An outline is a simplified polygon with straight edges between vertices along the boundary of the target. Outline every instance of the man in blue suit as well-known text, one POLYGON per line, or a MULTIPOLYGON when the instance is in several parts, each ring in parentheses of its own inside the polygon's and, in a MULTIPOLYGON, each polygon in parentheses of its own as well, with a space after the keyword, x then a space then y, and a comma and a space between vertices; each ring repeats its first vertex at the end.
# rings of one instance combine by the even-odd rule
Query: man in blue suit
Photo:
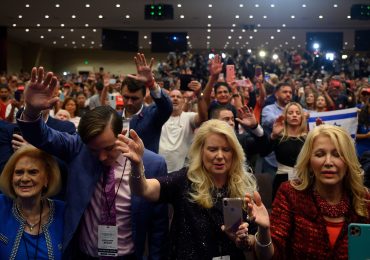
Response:
MULTIPOLYGON (((148 202, 136 196, 131 196, 128 181, 132 163, 123 155, 122 128, 122 119, 110 106, 102 106, 90 111, 81 118, 77 134, 73 135, 56 131, 48 127, 41 119, 40 112, 45 109, 50 107, 59 99, 52 96, 57 80, 50 71, 44 78, 44 68, 33 68, 31 74, 31 83, 25 91, 26 108, 17 121, 25 139, 35 146, 64 160, 68 164, 69 175, 67 188, 63 244, 63 250, 66 258, 75 257, 81 259, 88 259, 112 253, 120 259, 143 259, 146 237, 148 237, 149 259, 160 259, 164 257, 165 251, 163 247, 168 227, 168 214, 167 205, 148 202), (114 174, 113 197, 106 193, 107 181, 110 174, 114 174), (108 247, 104 244, 107 233, 112 243, 108 247), (108 215, 111 222, 113 216, 113 223, 106 224, 102 219, 106 219, 108 215)), ((152 178, 168 173, 164 159, 151 151, 145 150, 144 157, 145 177, 152 178)))

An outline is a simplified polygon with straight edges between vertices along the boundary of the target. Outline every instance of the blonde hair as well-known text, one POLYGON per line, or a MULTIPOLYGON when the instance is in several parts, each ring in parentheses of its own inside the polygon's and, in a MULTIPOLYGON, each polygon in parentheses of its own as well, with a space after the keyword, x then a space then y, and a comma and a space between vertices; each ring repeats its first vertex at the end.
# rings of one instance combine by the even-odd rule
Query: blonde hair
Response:
POLYGON ((307 122, 306 122, 304 113, 303 109, 301 105, 295 102, 289 102, 285 107, 282 114, 284 115, 284 127, 281 140, 280 141, 282 142, 288 139, 289 138, 288 129, 287 117, 288 111, 290 107, 294 106, 298 107, 299 110, 301 115, 301 123, 299 128, 299 132, 300 136, 305 136, 306 134, 307 126, 307 122))
POLYGON ((339 127, 327 124, 318 126, 311 130, 307 136, 306 140, 298 157, 296 166, 297 172, 298 182, 291 181, 292 186, 298 190, 305 190, 312 187, 315 181, 315 178, 310 177, 310 168, 311 170, 310 159, 314 149, 313 145, 315 140, 318 136, 325 136, 329 137, 339 153, 340 157, 347 166, 347 171, 343 180, 343 187, 352 199, 352 205, 355 211, 358 215, 367 217, 368 215, 366 205, 367 201, 365 197, 367 190, 364 185, 364 178, 362 169, 356 155, 356 153, 353 141, 346 131, 339 127))
POLYGON ((218 134, 224 136, 232 149, 232 159, 231 168, 228 174, 227 183, 227 188, 229 192, 229 196, 234 198, 239 197, 244 197, 247 192, 251 192, 257 189, 256 181, 253 174, 246 169, 245 158, 244 152, 235 134, 234 129, 225 122, 217 119, 212 119, 202 124, 202 125, 197 131, 189 152, 190 162, 187 177, 192 183, 192 190, 190 193, 190 200, 205 208, 211 208, 213 204, 211 192, 216 188, 213 182, 211 173, 207 172, 203 164, 202 156, 204 145, 206 138, 212 134, 218 134))
POLYGON ((6 164, 4 168, 0 177, 0 190, 7 196, 14 199, 16 198, 16 194, 13 188, 12 181, 13 176, 16 165, 21 158, 25 157, 29 157, 39 161, 43 164, 45 168, 45 172, 48 178, 48 184, 45 192, 42 197, 47 198, 51 197, 55 195, 60 191, 61 185, 61 179, 59 167, 56 160, 52 156, 45 152, 31 145, 25 145, 16 151, 10 158, 6 164))

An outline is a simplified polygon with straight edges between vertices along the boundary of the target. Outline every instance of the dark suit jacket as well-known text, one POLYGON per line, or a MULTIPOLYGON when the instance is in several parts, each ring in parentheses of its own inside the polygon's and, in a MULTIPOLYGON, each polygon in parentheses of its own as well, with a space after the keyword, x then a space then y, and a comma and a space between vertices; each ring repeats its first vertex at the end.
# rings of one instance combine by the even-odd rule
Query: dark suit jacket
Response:
POLYGON ((159 99, 152 96, 155 103, 149 106, 144 106, 140 114, 133 116, 130 122, 130 128, 136 131, 143 142, 146 149, 150 150, 158 154, 159 146, 159 142, 162 128, 163 124, 167 121, 171 114, 173 109, 171 101, 167 94, 165 94, 161 89, 161 96, 159 99))
MULTIPOLYGON (((71 252, 69 247, 76 243, 70 243, 72 239, 77 232, 79 224, 85 210, 89 204, 97 183, 103 171, 103 166, 100 161, 96 158, 82 141, 78 134, 71 135, 67 133, 56 131, 46 126, 44 122, 40 119, 34 122, 24 122, 17 120, 25 139, 35 146, 60 158, 67 163, 69 172, 67 188, 65 213, 64 222, 63 251, 71 252)), ((162 259, 164 241, 168 230, 168 212, 167 205, 148 202, 142 198, 132 196, 131 200, 132 226, 135 250, 138 259, 142 259, 145 246, 146 233, 148 233, 150 259, 162 259)), ((143 159, 146 177, 151 178, 167 174, 167 168, 164 159, 160 156, 149 151, 145 150, 143 159)))

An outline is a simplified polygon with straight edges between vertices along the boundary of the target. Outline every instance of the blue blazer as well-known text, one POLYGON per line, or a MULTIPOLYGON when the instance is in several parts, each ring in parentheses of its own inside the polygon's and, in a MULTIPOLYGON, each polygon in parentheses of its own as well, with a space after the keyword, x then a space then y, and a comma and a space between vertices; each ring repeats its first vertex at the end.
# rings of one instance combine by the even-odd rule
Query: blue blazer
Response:
MULTIPOLYGON (((41 119, 34 122, 23 122, 18 120, 19 127, 21 128, 24 138, 35 146, 63 160, 67 163, 69 172, 66 196, 66 206, 64 219, 63 250, 69 249, 70 243, 75 234, 78 229, 81 218, 91 199, 97 183, 103 171, 103 166, 99 160, 94 156, 83 142, 78 134, 71 135, 67 133, 56 131, 48 127, 41 119)), ((163 245, 168 231, 168 209, 166 204, 160 204, 147 201, 139 197, 131 196, 132 227, 135 250, 138 259, 142 259, 144 251, 146 235, 148 234, 149 246, 149 259, 161 259, 164 253, 164 249, 163 245)), ((143 158, 146 178, 151 178, 167 174, 167 168, 164 159, 160 156, 152 152, 145 150, 143 158)))
POLYGON ((156 98, 152 95, 155 104, 148 106, 144 105, 142 111, 137 115, 133 116, 130 122, 130 128, 136 131, 143 142, 146 149, 150 150, 158 154, 159 147, 159 143, 162 127, 164 123, 168 120, 173 110, 172 103, 168 95, 164 93, 161 88, 161 98, 156 98))

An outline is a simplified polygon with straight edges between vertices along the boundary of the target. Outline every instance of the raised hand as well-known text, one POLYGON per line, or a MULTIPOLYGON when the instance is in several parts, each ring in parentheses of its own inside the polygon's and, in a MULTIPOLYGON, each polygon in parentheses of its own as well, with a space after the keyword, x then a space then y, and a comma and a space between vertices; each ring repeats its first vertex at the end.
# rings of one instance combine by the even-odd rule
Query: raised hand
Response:
POLYGON ((152 57, 148 66, 144 53, 137 53, 136 57, 134 57, 134 60, 136 65, 137 71, 137 75, 130 75, 132 74, 127 75, 128 77, 136 79, 136 80, 144 82, 147 86, 147 87, 151 88, 154 87, 154 79, 152 71, 152 67, 154 62, 154 60, 152 57))
POLYGON ((260 194, 256 191, 254 191, 253 195, 253 199, 251 194, 247 193, 245 199, 248 206, 248 212, 249 218, 261 227, 265 228, 269 228, 270 226, 270 221, 268 212, 266 208, 262 202, 260 194))
POLYGON ((283 132, 284 128, 285 119, 283 115, 280 115, 275 121, 273 125, 272 133, 271 134, 271 138, 274 139, 278 138, 279 135, 283 132))
POLYGON ((195 93, 193 94, 198 94, 200 92, 201 88, 201 83, 198 81, 192 81, 188 84, 188 88, 192 90, 195 93))
POLYGON ((123 155, 130 160, 133 166, 138 166, 142 163, 142 159, 144 152, 144 145, 142 141, 134 130, 131 129, 129 133, 131 138, 131 139, 125 136, 126 130, 121 134, 118 135, 118 139, 116 141, 116 149, 122 152, 123 155))
POLYGON ((222 70, 223 66, 223 63, 221 63, 221 59, 220 55, 216 54, 213 59, 211 59, 209 66, 210 75, 215 78, 217 79, 222 70))
POLYGON ((51 108, 58 100, 58 97, 54 97, 53 94, 54 90, 57 85, 57 79, 52 72, 48 72, 45 77, 43 67, 38 68, 34 67, 31 72, 31 80, 29 85, 26 89, 24 95, 26 106, 25 112, 32 117, 37 115, 43 110, 51 108))
POLYGON ((238 118, 234 119, 238 122, 244 127, 247 128, 255 128, 258 124, 258 123, 253 112, 252 108, 248 108, 247 106, 243 106, 242 108, 238 109, 238 118))

